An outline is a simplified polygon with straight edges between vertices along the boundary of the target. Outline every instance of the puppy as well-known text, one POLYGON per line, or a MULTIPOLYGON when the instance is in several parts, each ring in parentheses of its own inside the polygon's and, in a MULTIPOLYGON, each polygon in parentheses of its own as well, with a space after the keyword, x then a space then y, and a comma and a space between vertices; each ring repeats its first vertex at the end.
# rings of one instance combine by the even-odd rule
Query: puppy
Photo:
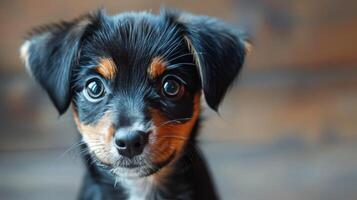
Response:
POLYGON ((195 141, 200 120, 200 100, 202 95, 209 107, 216 111, 228 88, 232 83, 240 70, 250 46, 245 37, 232 30, 230 26, 214 18, 166 10, 157 15, 146 12, 129 12, 109 17, 104 11, 98 11, 71 21, 40 27, 31 32, 21 48, 21 55, 29 72, 48 94, 60 114, 62 114, 72 105, 73 116, 83 141, 82 150, 88 152, 84 157, 87 169, 79 197, 84 200, 109 199, 219 199, 206 166, 195 141))

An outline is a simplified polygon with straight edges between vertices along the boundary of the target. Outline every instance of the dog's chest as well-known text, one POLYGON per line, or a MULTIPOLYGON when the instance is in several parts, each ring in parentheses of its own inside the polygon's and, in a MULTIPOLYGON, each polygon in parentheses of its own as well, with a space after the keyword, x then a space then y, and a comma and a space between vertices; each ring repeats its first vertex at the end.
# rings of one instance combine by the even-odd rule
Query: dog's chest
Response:
POLYGON ((149 177, 134 179, 120 179, 119 181, 124 188, 128 196, 128 200, 143 200, 147 199, 153 194, 154 190, 154 181, 152 176, 149 176, 149 177))

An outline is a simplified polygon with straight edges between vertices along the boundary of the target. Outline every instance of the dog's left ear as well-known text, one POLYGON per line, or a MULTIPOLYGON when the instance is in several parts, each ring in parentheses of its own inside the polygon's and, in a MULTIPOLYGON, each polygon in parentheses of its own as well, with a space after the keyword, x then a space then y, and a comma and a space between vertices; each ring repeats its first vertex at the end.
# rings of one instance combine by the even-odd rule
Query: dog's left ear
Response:
POLYGON ((61 115, 65 112, 70 104, 71 94, 70 86, 72 70, 79 54, 80 42, 85 29, 90 22, 90 15, 87 15, 72 21, 60 23, 46 26, 35 29, 27 38, 20 50, 22 60, 24 61, 29 72, 40 84, 46 91, 59 112, 61 115))
POLYGON ((196 16, 185 13, 176 13, 176 18, 174 19, 184 27, 184 37, 196 60, 199 70, 201 78, 204 95, 208 105, 216 111, 227 90, 237 76, 243 64, 245 56, 251 51, 251 44, 244 34, 236 32, 227 24, 214 18, 203 16, 196 16))

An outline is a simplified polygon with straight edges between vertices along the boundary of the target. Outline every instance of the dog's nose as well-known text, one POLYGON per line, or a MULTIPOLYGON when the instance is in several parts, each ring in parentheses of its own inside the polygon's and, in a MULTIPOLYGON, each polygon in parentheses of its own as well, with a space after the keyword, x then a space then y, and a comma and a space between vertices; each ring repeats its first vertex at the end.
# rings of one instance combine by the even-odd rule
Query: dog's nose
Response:
POLYGON ((148 141, 148 133, 141 131, 131 131, 130 133, 126 134, 116 134, 114 140, 115 146, 120 154, 129 158, 131 158, 142 153, 144 148, 148 141))

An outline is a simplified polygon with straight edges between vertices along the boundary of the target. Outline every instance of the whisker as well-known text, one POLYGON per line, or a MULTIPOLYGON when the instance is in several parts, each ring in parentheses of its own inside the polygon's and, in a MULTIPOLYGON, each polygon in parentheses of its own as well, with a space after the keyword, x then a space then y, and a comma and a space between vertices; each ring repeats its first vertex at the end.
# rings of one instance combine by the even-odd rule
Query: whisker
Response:
POLYGON ((59 159, 63 158, 67 153, 68 153, 75 150, 83 144, 84 144, 84 141, 81 140, 81 141, 73 143, 71 146, 60 155, 56 158, 59 159))
POLYGON ((193 118, 179 118, 171 120, 170 120, 163 122, 156 127, 160 127, 171 123, 180 123, 178 124, 185 123, 182 121, 186 121, 191 119, 193 118))
POLYGON ((202 52, 190 53, 192 52, 188 53, 182 54, 171 59, 167 61, 169 63, 177 59, 185 56, 199 54, 204 54, 202 52))
POLYGON ((196 64, 192 63, 178 63, 176 64, 175 64, 167 66, 167 68, 165 69, 171 70, 179 67, 186 66, 196 66, 196 64))
POLYGON ((160 136, 156 137, 156 139, 167 138, 179 139, 184 140, 189 140, 190 138, 182 136, 176 135, 163 135, 165 136, 160 136))

